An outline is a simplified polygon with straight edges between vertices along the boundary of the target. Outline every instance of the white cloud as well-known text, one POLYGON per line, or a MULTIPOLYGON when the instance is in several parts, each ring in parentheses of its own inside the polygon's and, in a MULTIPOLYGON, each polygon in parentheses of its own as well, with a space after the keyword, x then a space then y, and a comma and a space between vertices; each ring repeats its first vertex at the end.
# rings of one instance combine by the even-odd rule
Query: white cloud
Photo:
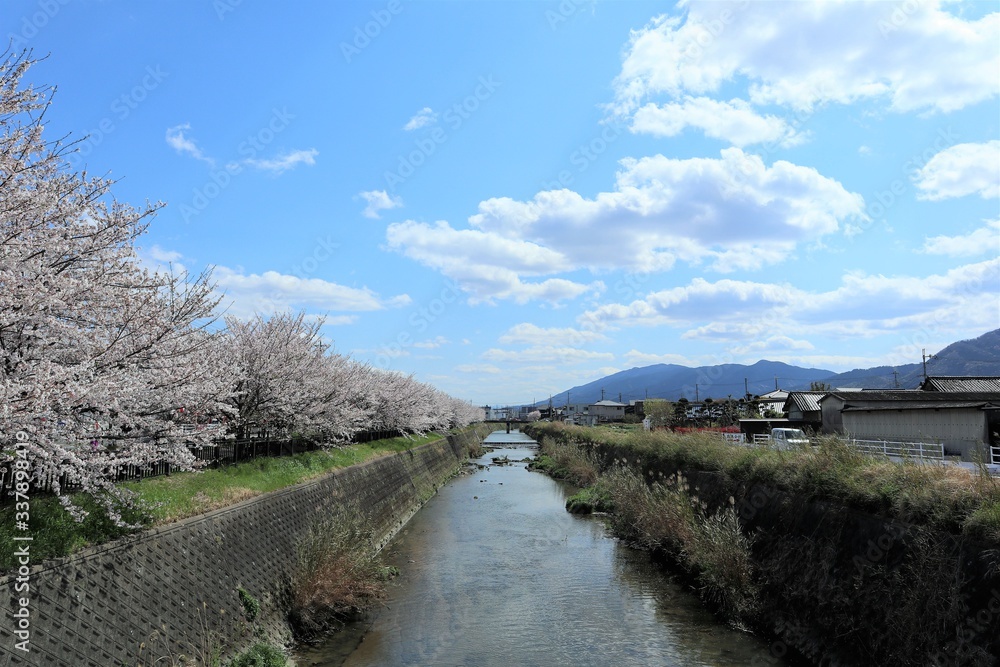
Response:
POLYGON ((912 4, 912 11, 904 12, 899 3, 821 1, 770 3, 693 1, 683 4, 683 16, 661 16, 642 29, 633 32, 616 82, 615 112, 630 114, 653 95, 709 94, 720 90, 723 85, 747 83, 751 102, 758 104, 780 104, 803 110, 827 102, 848 103, 861 99, 875 99, 897 112, 920 110, 954 111, 998 95, 1000 12, 970 21, 948 12, 946 0, 926 0, 912 4))
POLYGON ((985 221, 985 225, 968 234, 959 236, 938 236, 925 239, 922 253, 946 255, 953 257, 974 256, 985 254, 1000 254, 1000 219, 991 221, 985 221))
POLYGON ((806 293, 791 286, 743 281, 723 280, 713 283, 697 277, 689 285, 651 293, 628 304, 609 304, 600 306, 580 316, 579 321, 601 328, 609 326, 651 326, 667 324, 677 326, 702 320, 719 320, 734 319, 746 325, 747 319, 760 317, 774 309, 784 307, 806 297, 806 293))
POLYGON ((185 258, 180 252, 164 249, 155 244, 147 249, 138 249, 137 254, 140 265, 153 273, 181 275, 187 273, 187 267, 180 261, 185 258))
POLYGON ((301 164, 315 165, 315 159, 318 154, 317 149, 307 149, 303 150, 296 150, 274 158, 263 159, 249 158, 243 161, 242 164, 261 170, 271 172, 276 174, 280 174, 301 164))
POLYGON ((712 283, 696 278, 689 285, 653 293, 627 304, 605 304, 584 313, 577 319, 594 327, 668 326, 685 330, 681 338, 734 343, 730 351, 749 350, 746 341, 763 341, 767 344, 801 345, 803 335, 841 338, 870 337, 885 333, 934 330, 983 330, 996 328, 999 314, 996 295, 1000 280, 1000 261, 999 257, 925 277, 872 275, 859 272, 845 273, 838 288, 824 292, 811 292, 787 285, 725 280, 712 283))
POLYGON ((841 219, 864 218, 862 196, 848 192, 839 182, 822 176, 814 169, 779 160, 768 168, 759 156, 747 154, 737 147, 721 150, 719 158, 673 159, 662 155, 622 160, 614 191, 600 193, 588 200, 569 190, 543 191, 526 203, 499 197, 482 202, 469 223, 495 237, 522 239, 557 251, 576 268, 619 269, 643 272, 669 270, 679 258, 694 263, 713 258, 716 270, 728 270, 733 253, 752 257, 752 266, 779 260, 791 252, 799 241, 811 241, 837 230, 841 219), (614 243, 598 242, 613 233, 614 243))
POLYGON ((497 339, 502 344, 522 343, 532 345, 542 345, 567 344, 572 346, 599 341, 607 341, 608 337, 598 332, 571 328, 543 328, 531 323, 520 323, 513 326, 497 339))
POLYGON ((422 341, 414 342, 412 347, 423 349, 435 349, 450 343, 448 339, 440 335, 432 339, 422 341))
POLYGON ((420 110, 407 122, 403 128, 406 131, 412 131, 426 126, 435 123, 437 119, 437 114, 429 107, 425 107, 420 110))
POLYGON ((548 345, 541 345, 519 350, 505 350, 497 348, 489 349, 481 355, 485 360, 508 363, 534 363, 543 362, 563 364, 572 364, 600 360, 613 361, 615 356, 611 353, 607 353, 588 351, 566 346, 548 345))
MULTIPOLYGON (((238 317, 248 317, 256 313, 270 313, 307 308, 322 311, 372 311, 407 305, 411 300, 406 294, 384 299, 370 289, 344 286, 317 278, 306 278, 269 271, 259 274, 248 274, 219 265, 212 275, 219 289, 224 292, 223 305, 231 304, 227 312, 238 317)), ((327 322, 331 324, 346 322, 342 320, 327 322)))
POLYGON ((389 210, 402 207, 403 203, 401 197, 390 195, 384 190, 362 191, 358 195, 368 203, 361 215, 368 218, 377 219, 380 217, 379 211, 384 210, 389 210))
POLYGON ((773 335, 763 339, 754 341, 743 345, 737 345, 731 350, 736 354, 756 354, 778 352, 786 352, 794 350, 812 350, 816 348, 809 342, 805 340, 795 339, 785 335, 773 335))
POLYGON ((496 366, 491 364, 460 364, 455 367, 455 371, 464 373, 477 374, 498 374, 502 373, 502 370, 496 366))
POLYGON ((388 246, 425 265, 438 270, 458 282, 461 287, 471 295, 471 302, 488 302, 494 299, 512 299, 519 303, 535 300, 554 302, 575 298, 588 291, 603 288, 600 283, 582 284, 563 279, 549 279, 538 282, 524 282, 520 276, 537 276, 568 270, 570 266, 559 253, 530 242, 505 238, 475 230, 456 230, 443 220, 433 225, 409 221, 390 225, 387 229, 388 246))
POLYGON ((939 200, 977 194, 984 199, 1000 197, 1000 140, 993 140, 982 144, 966 143, 952 146, 934 155, 917 173, 914 179, 919 190, 918 199, 939 200))
POLYGON ((624 355, 629 366, 634 367, 641 367, 658 364, 672 364, 693 367, 700 365, 700 362, 684 355, 669 353, 664 354, 646 353, 633 349, 624 355))
POLYGON ((180 154, 186 154, 197 159, 205 162, 210 165, 214 165, 214 160, 204 154, 194 141, 185 135, 185 131, 191 129, 190 124, 186 123, 168 128, 166 132, 166 140, 169 145, 180 154))
POLYGON ((690 127, 702 130, 708 137, 723 140, 740 147, 752 144, 765 143, 777 144, 786 147, 801 143, 806 138, 797 132, 784 120, 772 115, 763 116, 754 111, 745 100, 733 99, 728 102, 718 101, 705 97, 685 97, 682 103, 673 102, 659 106, 649 103, 637 110, 633 117, 631 128, 632 132, 647 133, 655 136, 674 137, 690 127))
POLYGON ((767 167, 762 159, 734 147, 722 150, 719 158, 670 159, 661 155, 623 161, 613 190, 588 199, 568 189, 539 192, 530 202, 497 197, 480 203, 479 212, 468 219, 472 229, 457 229, 443 221, 432 224, 407 221, 387 227, 387 246, 456 280, 475 302, 499 299, 560 301, 605 288, 601 281, 588 284, 558 277, 532 283, 523 279, 586 270, 598 273, 613 270, 641 273, 666 271, 679 260, 695 265, 708 260, 715 271, 754 269, 783 260, 802 242, 812 242, 839 229, 842 219, 865 219, 863 198, 813 169, 780 160, 767 167))

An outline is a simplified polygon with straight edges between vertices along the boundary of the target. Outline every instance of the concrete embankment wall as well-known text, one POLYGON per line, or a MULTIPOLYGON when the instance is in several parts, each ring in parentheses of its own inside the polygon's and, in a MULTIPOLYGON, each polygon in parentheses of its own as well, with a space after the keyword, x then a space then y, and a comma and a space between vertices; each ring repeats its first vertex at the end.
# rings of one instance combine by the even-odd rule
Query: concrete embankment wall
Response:
POLYGON ((689 491, 714 512, 733 504, 745 534, 752 538, 751 554, 759 591, 759 607, 753 626, 772 638, 767 655, 754 664, 771 665, 770 658, 796 654, 815 665, 1000 665, 1000 548, 957 533, 934 529, 836 503, 789 493, 768 485, 737 482, 724 474, 686 469, 682 471, 664 461, 640 458, 632 448, 606 445, 593 446, 603 469, 623 460, 649 480, 664 480, 680 471, 689 483, 689 491))
POLYGON ((162 656, 199 655, 213 643, 231 650, 245 647, 261 637, 280 642, 290 637, 286 619, 288 578, 295 555, 295 542, 317 519, 338 506, 358 507, 380 538, 380 548, 461 465, 471 441, 480 441, 491 429, 481 425, 459 434, 404 452, 334 472, 322 478, 248 500, 236 505, 139 534, 32 568, 29 593, 15 593, 16 576, 1 578, 4 619, 0 620, 0 667, 27 665, 42 667, 106 667, 152 663, 162 656), (19 597, 30 597, 30 652, 17 651, 16 622, 11 615, 19 597), (241 587, 260 601, 260 616, 248 623, 237 592, 241 587))

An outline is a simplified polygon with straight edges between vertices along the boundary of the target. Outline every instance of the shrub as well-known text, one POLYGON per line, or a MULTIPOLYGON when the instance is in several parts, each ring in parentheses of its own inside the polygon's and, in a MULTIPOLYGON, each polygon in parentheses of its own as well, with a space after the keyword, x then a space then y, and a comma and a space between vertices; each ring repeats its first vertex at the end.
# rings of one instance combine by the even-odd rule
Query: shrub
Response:
POLYGON ((286 667, 288 661, 283 651, 279 648, 263 642, 254 645, 245 652, 239 655, 228 663, 228 667, 286 667))

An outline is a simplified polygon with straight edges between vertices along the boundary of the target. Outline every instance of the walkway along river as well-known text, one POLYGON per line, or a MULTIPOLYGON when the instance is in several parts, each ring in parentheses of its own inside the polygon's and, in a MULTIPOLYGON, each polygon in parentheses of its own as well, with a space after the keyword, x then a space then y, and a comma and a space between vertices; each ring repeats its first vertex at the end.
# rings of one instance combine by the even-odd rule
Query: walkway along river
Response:
POLYGON ((693 594, 671 581, 669 576, 649 561, 648 554, 625 547, 607 535, 600 518, 571 515, 563 507, 573 489, 542 474, 526 471, 521 459, 535 455, 532 445, 505 445, 477 461, 488 467, 450 481, 420 510, 386 549, 387 562, 400 568, 401 575, 390 588, 390 601, 366 622, 354 624, 317 647, 301 649, 296 656, 296 665, 345 666, 576 666, 593 665, 690 666, 782 665, 763 641, 718 623, 693 594), (492 465, 492 458, 507 456, 514 464, 492 465))

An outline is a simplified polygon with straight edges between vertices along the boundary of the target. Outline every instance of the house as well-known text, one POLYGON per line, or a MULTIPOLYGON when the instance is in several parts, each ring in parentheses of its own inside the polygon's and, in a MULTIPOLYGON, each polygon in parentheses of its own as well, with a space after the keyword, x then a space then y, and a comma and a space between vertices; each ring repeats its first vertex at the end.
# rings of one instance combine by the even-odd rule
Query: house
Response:
POLYGON ((580 413, 568 414, 564 419, 564 423, 574 425, 591 426, 595 426, 600 422, 596 415, 580 413))
POLYGON ((930 376, 925 378, 919 387, 921 391, 956 392, 1000 392, 1000 377, 990 376, 930 376))
POLYGON ((487 421, 507 421, 510 417, 512 411, 508 408, 495 408, 488 406, 484 406, 487 421))
POLYGON ((945 456, 958 456, 965 461, 974 461, 977 454, 990 461, 988 445, 1000 446, 1000 391, 878 390, 830 392, 820 399, 823 432, 845 434, 858 439, 944 443, 945 456))
POLYGON ((782 409, 789 421, 797 428, 808 428, 814 430, 819 430, 823 422, 821 408, 819 402, 827 393, 818 391, 794 391, 789 392, 782 409))
POLYGON ((775 390, 758 396, 754 401, 759 414, 763 416, 770 411, 775 415, 781 415, 784 409, 785 402, 790 392, 783 390, 775 390))
POLYGON ((626 404, 609 400, 603 400, 588 406, 588 414, 592 415, 597 417, 599 421, 620 421, 624 419, 625 414, 626 404))

